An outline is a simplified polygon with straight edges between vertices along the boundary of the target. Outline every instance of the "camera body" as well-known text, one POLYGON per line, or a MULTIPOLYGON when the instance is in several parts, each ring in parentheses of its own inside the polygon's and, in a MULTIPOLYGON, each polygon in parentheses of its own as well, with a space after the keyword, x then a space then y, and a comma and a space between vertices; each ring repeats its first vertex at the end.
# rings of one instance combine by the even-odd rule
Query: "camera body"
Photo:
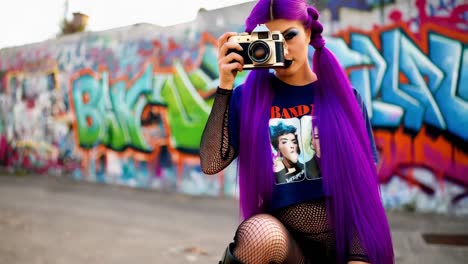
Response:
POLYGON ((243 51, 232 49, 228 50, 228 54, 232 52, 238 53, 243 57, 244 61, 243 69, 269 68, 284 67, 285 63, 284 55, 285 41, 280 31, 270 31, 265 24, 259 24, 252 32, 251 34, 244 32, 229 38, 228 41, 233 41, 239 43, 243 49, 243 51))

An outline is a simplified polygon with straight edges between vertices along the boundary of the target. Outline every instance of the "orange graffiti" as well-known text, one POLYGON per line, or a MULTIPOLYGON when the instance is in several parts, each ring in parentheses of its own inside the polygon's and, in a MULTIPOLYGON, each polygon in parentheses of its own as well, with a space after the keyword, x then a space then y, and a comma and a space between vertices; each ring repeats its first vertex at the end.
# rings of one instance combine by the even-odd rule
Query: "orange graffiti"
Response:
POLYGON ((414 136, 405 132, 401 126, 397 131, 393 132, 385 130, 376 129, 374 133, 376 144, 381 156, 381 163, 379 173, 380 182, 388 182, 390 178, 396 175, 401 177, 412 185, 424 185, 414 178, 411 168, 417 167, 426 169, 432 172, 441 184, 444 180, 448 180, 464 186, 468 186, 468 153, 465 153, 447 139, 442 135, 433 137, 426 132, 427 127, 422 127, 418 134, 414 136))

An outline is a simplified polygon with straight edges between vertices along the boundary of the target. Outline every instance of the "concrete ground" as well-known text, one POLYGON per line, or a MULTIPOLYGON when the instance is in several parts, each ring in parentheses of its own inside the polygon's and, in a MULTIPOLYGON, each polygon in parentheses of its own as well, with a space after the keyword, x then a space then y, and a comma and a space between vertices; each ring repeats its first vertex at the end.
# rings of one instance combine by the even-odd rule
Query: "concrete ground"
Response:
MULTIPOLYGON (((68 179, 42 176, 20 176, 0 175, 0 264, 121 264, 168 263, 172 264, 193 263, 216 263, 225 247, 232 238, 238 222, 237 202, 231 199, 217 199, 206 197, 192 197, 170 193, 134 189, 123 187, 73 181, 68 179)), ((397 212, 388 212, 393 237, 397 263, 454 264, 468 262, 468 246, 452 246, 426 243, 422 236, 423 233, 449 234, 468 234, 468 218, 397 212)))

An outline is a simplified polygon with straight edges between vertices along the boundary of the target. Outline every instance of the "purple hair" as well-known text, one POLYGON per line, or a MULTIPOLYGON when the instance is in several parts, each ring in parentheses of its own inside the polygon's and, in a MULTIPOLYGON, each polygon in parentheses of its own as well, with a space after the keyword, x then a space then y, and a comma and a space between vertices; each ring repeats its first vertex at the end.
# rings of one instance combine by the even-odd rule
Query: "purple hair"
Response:
MULTIPOLYGON (((314 90, 316 123, 320 134, 321 154, 320 165, 325 192, 327 196, 327 210, 331 225, 335 228, 337 257, 339 262, 344 264, 348 245, 352 243, 353 235, 357 233, 371 263, 385 264, 394 262, 394 258, 390 230, 379 192, 379 182, 362 113, 345 72, 332 52, 325 47, 325 43, 321 35, 323 28, 318 20, 319 12, 302 0, 275 0, 272 9, 274 19, 300 20, 308 28, 312 29, 311 44, 315 49, 313 60, 313 68, 318 78, 319 88, 314 90)), ((271 75, 268 70, 255 70, 250 72, 245 82, 242 97, 243 110, 240 119, 240 129, 253 134, 248 137, 240 137, 238 164, 241 212, 244 219, 258 213, 266 212, 274 183, 268 125, 273 97, 270 79, 271 75)), ((270 21, 270 0, 259 0, 246 21, 246 32, 250 32, 258 25, 270 21)))

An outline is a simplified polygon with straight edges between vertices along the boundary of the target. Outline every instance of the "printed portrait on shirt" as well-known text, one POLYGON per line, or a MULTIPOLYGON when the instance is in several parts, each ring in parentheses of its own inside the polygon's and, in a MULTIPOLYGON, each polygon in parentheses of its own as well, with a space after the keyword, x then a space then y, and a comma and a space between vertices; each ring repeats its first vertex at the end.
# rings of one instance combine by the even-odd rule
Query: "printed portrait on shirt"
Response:
POLYGON ((316 152, 314 148, 312 133, 312 116, 304 116, 300 118, 279 119, 281 118, 270 119, 269 127, 270 133, 270 139, 273 157, 273 170, 275 174, 277 184, 283 184, 315 179, 319 177, 319 173, 316 162, 314 159, 316 152))

